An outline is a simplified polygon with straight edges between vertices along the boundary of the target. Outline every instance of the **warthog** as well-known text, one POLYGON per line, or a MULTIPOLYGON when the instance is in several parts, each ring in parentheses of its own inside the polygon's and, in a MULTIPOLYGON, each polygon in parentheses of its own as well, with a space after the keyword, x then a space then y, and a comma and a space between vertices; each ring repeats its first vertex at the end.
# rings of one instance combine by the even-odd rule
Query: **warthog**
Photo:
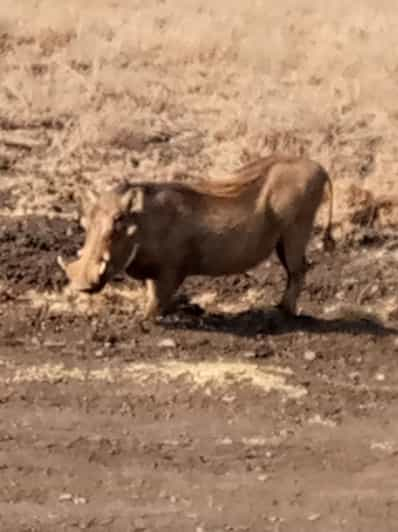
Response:
POLYGON ((81 224, 85 231, 85 242, 77 260, 67 264, 58 256, 58 262, 66 273, 72 289, 92 293, 100 291, 115 274, 124 271, 133 278, 146 281, 148 298, 145 313, 146 318, 171 311, 174 294, 186 277, 192 275, 217 276, 242 273, 264 261, 275 248, 280 261, 287 273, 287 285, 278 307, 291 315, 297 314, 297 300, 303 283, 306 270, 305 250, 311 234, 316 213, 323 199, 324 189, 327 183, 329 195, 329 218, 323 237, 324 249, 332 251, 334 244, 331 229, 333 198, 332 184, 327 172, 320 164, 309 159, 288 157, 276 154, 256 160, 242 167, 231 176, 215 181, 204 179, 196 184, 185 184, 177 182, 126 182, 100 194, 86 190, 81 192, 81 224))

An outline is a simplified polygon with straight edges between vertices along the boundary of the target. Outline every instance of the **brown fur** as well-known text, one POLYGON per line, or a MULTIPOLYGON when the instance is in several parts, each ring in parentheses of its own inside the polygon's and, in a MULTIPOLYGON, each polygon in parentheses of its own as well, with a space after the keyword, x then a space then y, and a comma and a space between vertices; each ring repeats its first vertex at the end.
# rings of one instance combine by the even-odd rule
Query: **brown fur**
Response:
POLYGON ((281 262, 287 273, 287 285, 280 304, 281 308, 292 315, 296 313, 297 299, 303 283, 306 267, 305 250, 312 231, 315 215, 322 201, 325 185, 329 192, 329 219, 324 235, 324 245, 327 250, 333 249, 334 243, 331 233, 333 190, 329 175, 318 163, 304 158, 294 158, 276 154, 257 160, 241 168, 229 177, 216 181, 205 179, 190 185, 174 182, 146 182, 124 183, 94 198, 83 199, 83 216, 87 233, 80 259, 68 265, 63 265, 72 286, 79 290, 95 292, 101 289, 118 271, 125 270, 131 277, 147 281, 148 303, 145 314, 148 318, 171 308, 172 296, 188 275, 204 275, 215 276, 241 273, 260 264, 275 248, 281 262))

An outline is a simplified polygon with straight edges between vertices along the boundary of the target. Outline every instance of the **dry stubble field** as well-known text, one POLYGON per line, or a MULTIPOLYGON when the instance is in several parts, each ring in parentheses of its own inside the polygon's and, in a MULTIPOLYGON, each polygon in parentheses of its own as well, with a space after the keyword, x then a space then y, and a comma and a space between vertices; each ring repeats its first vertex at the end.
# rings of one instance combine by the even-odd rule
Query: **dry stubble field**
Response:
POLYGON ((398 148, 398 14, 394 0, 324 4, 310 0, 296 2, 181 0, 114 1, 2 0, 0 10, 0 531, 112 531, 320 531, 396 531, 398 527, 398 426, 397 302, 398 148), (95 298, 72 298, 63 292, 65 279, 55 262, 56 255, 73 256, 83 238, 75 216, 74 190, 77 185, 106 186, 125 176, 174 179, 223 174, 255 156, 276 150, 308 154, 325 165, 334 179, 336 253, 325 257, 318 251, 316 234, 307 257, 313 262, 301 300, 303 317, 286 321, 272 308, 283 287, 283 273, 274 258, 248 275, 219 279, 191 279, 181 290, 202 306, 205 314, 194 316, 186 309, 157 323, 140 325, 141 287, 120 278, 95 298))

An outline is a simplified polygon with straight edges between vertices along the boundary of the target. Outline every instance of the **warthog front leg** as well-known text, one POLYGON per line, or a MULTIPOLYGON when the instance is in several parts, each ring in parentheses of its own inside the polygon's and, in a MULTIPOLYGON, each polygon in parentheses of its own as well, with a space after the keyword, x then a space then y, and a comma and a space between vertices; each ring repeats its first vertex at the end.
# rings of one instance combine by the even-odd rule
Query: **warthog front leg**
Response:
POLYGON ((174 272, 169 272, 164 274, 156 280, 149 279, 146 281, 147 293, 147 301, 144 316, 145 319, 150 319, 162 314, 165 314, 173 310, 173 295, 184 280, 174 272))

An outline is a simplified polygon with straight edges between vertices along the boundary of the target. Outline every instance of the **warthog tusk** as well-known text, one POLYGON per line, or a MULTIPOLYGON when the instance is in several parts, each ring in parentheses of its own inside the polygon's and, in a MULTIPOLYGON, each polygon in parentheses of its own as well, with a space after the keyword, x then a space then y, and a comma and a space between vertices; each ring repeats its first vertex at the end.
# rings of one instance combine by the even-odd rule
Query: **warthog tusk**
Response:
POLYGON ((137 253, 139 245, 137 244, 135 244, 125 264, 124 269, 125 270, 130 266, 134 259, 137 253))
POLYGON ((105 261, 104 261, 100 264, 99 271, 99 275, 103 275, 106 269, 107 265, 105 261))
POLYGON ((105 262, 109 262, 110 260, 110 255, 109 251, 105 251, 103 255, 103 259, 105 262))
POLYGON ((137 225, 132 225, 130 226, 129 226, 126 232, 127 234, 127 236, 131 236, 135 233, 137 229, 137 225))
POLYGON ((64 261, 62 257, 58 255, 57 258, 57 262, 60 267, 66 272, 66 266, 64 261))
POLYGON ((77 252, 78 257, 81 257, 83 253, 83 250, 81 249, 80 248, 77 252))

